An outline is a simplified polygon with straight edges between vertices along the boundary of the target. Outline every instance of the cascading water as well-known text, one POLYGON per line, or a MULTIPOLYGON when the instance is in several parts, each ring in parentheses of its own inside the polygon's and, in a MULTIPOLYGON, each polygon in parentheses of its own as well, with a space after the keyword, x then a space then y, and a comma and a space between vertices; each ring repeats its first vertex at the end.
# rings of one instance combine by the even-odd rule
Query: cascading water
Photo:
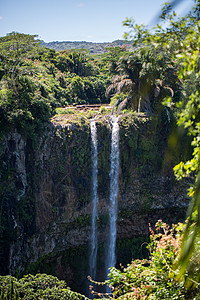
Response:
MULTIPOLYGON (((115 250, 117 229, 116 230, 117 223, 118 191, 119 164, 119 131, 118 118, 115 116, 111 116, 111 129, 112 127, 111 136, 111 143, 110 166, 110 183, 109 206, 108 212, 109 216, 109 228, 108 245, 107 249, 105 262, 106 268, 106 278, 108 274, 110 267, 115 266, 116 260, 115 250)), ((98 160, 97 137, 97 131, 96 124, 94 120, 90 121, 91 143, 91 148, 92 170, 92 223, 90 252, 89 265, 90 276, 95 280, 96 274, 96 269, 97 251, 98 245, 97 232, 97 228, 96 221, 98 217, 98 212, 97 208, 98 202, 98 195, 97 191, 98 187, 98 160)))
POLYGON ((111 117, 112 126, 111 141, 110 172, 110 184, 109 207, 109 229, 108 248, 106 258, 106 275, 108 275, 110 267, 115 266, 116 260, 115 249, 117 228, 116 230, 117 222, 117 213, 118 202, 117 200, 118 196, 118 192, 119 162, 119 130, 118 119, 115 115, 111 117))
POLYGON ((96 124, 94 120, 93 119, 90 123, 91 141, 91 148, 92 168, 92 229, 91 236, 90 255, 89 264, 90 272, 90 276, 94 279, 95 279, 96 273, 96 268, 97 248, 98 246, 96 222, 98 215, 97 207, 98 201, 98 196, 97 191, 98 185, 98 181, 97 177, 98 173, 98 159, 97 138, 97 131, 96 124))

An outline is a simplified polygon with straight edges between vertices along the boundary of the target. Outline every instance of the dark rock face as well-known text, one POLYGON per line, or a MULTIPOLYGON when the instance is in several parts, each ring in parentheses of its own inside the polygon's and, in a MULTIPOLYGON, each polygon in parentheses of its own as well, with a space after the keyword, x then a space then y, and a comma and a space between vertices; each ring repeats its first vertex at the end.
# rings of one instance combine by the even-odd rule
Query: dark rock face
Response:
MULTIPOLYGON (((20 272, 28 269, 31 264, 35 264, 35 272, 44 272, 48 271, 72 284, 77 272, 82 272, 81 278, 87 275, 87 251, 91 230, 91 200, 90 196, 91 180, 90 137, 89 124, 60 126, 48 125, 44 133, 35 144, 15 131, 2 140, 1 154, 1 197, 2 201, 0 259, 2 274, 20 272), (73 259, 72 252, 78 260, 82 255, 83 261, 78 262, 82 266, 82 270, 72 263, 73 259), (42 264, 36 265, 39 260, 47 265, 53 262, 53 269, 42 268, 42 264), (5 256, 5 252, 10 255, 5 256)), ((160 126, 142 117, 133 119, 125 117, 120 120, 120 166, 117 235, 117 239, 129 239, 148 235, 148 223, 154 224, 159 218, 169 223, 173 223, 184 220, 188 203, 186 195, 187 182, 177 183, 172 174, 171 162, 163 163, 166 155, 167 135, 160 131, 160 126)), ((99 202, 98 239, 100 244, 105 242, 108 230, 107 205, 108 198, 109 176, 110 132, 107 122, 99 121, 97 125, 98 131, 99 169, 98 177, 99 187, 99 202)))

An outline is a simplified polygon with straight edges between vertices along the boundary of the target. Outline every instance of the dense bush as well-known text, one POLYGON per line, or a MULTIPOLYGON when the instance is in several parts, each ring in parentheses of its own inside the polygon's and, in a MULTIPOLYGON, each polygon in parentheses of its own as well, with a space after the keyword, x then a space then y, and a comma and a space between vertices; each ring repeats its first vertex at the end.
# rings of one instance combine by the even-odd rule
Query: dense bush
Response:
MULTIPOLYGON (((112 292, 109 296, 113 299, 144 299, 159 300, 188 299, 200 299, 200 240, 196 240, 196 244, 195 251, 190 261, 190 263, 186 278, 182 277, 179 281, 175 278, 179 271, 174 269, 174 263, 178 259, 180 252, 180 247, 183 235, 185 225, 181 223, 172 226, 172 228, 161 220, 159 220, 155 227, 155 233, 150 227, 150 242, 147 247, 150 253, 149 259, 139 260, 138 259, 133 261, 126 267, 121 266, 121 271, 115 268, 111 268, 109 278, 104 284, 108 284, 112 292)), ((92 293, 96 295, 96 293, 91 285, 92 293)), ((101 295, 101 297, 109 295, 101 295)))
POLYGON ((33 126, 39 121, 43 122, 48 121, 51 116, 54 112, 56 107, 64 106, 68 104, 77 103, 101 103, 106 101, 105 94, 106 89, 109 82, 109 76, 102 72, 99 61, 86 53, 79 51, 65 51, 57 52, 53 50, 41 47, 35 36, 13 32, 12 33, 0 38, 0 117, 1 115, 0 123, 1 129, 9 129, 12 127, 24 128, 29 124, 33 126))
POLYGON ((38 274, 34 276, 32 275, 27 275, 22 278, 18 280, 14 277, 10 276, 0 276, 0 299, 3 300, 11 299, 15 300, 22 299, 24 300, 39 299, 58 300, 63 299, 86 299, 86 297, 72 291, 67 286, 65 282, 57 279, 57 278, 50 275, 42 274, 38 274))

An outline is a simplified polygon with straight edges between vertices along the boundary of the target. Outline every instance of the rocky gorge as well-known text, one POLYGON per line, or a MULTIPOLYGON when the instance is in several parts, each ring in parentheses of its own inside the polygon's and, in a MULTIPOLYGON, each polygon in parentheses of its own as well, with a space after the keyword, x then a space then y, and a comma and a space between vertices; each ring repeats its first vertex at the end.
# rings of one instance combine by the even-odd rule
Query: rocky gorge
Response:
MULTIPOLYGON (((68 285, 81 292, 86 289, 86 280, 88 273, 88 252, 91 233, 91 173, 92 169, 89 121, 96 112, 76 114, 69 110, 66 114, 54 117, 46 126, 42 133, 33 138, 22 134, 15 130, 1 137, 1 147, 0 151, 1 161, 0 169, 1 189, 1 216, 0 268, 2 274, 15 274, 44 272, 55 275, 61 279, 65 279, 68 285)), ((176 223, 184 220, 189 201, 187 197, 188 181, 176 182, 173 173, 173 167, 176 159, 169 150, 169 137, 172 132, 172 126, 167 120, 166 115, 151 117, 144 114, 130 113, 124 113, 119 117, 120 143, 117 236, 116 252, 117 264, 121 262, 128 263, 132 259, 145 255, 143 243, 148 240, 150 222, 153 226, 159 218, 168 223, 176 223)), ((99 279, 103 279, 103 268, 105 261, 106 240, 108 233, 108 210, 110 151, 111 144, 110 117, 107 110, 103 109, 96 118, 98 145, 98 217, 97 221, 98 233, 97 274, 99 279)))

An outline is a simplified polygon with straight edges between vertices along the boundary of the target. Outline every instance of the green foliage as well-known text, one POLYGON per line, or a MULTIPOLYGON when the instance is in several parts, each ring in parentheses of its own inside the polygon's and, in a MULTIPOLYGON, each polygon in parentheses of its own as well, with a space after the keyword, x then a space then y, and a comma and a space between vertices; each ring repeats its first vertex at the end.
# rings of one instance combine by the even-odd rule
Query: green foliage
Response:
MULTIPOLYGON (((188 286, 187 282, 183 280, 179 282, 176 279, 176 275, 179 270, 174 271, 173 268, 174 261, 176 261, 180 253, 180 247, 185 225, 180 223, 172 226, 172 229, 160 219, 155 226, 155 233, 150 227, 150 242, 147 247, 150 252, 150 256, 149 259, 135 260, 125 268, 121 266, 121 270, 114 268, 110 269, 109 279, 103 284, 107 284, 113 293, 109 295, 111 299, 153 299, 157 300, 170 299, 168 300, 177 299, 199 299, 200 293, 200 284, 199 269, 200 271, 199 256, 199 240, 190 264, 190 272, 187 273, 188 279, 192 284, 188 286)), ((95 294, 94 289, 92 294, 95 294)))
MULTIPOLYGON (((182 18, 176 18, 175 14, 170 12, 168 4, 163 7, 161 18, 168 21, 169 25, 165 27, 157 25, 152 32, 142 25, 136 25, 132 19, 127 19, 123 24, 131 29, 129 37, 133 38, 133 44, 138 47, 131 53, 127 52, 121 48, 110 48, 109 52, 100 57, 92 57, 82 51, 63 51, 59 52, 39 47, 35 36, 26 35, 12 32, 5 37, 0 38, 0 122, 1 130, 8 130, 14 128, 33 135, 52 114, 64 112, 60 107, 72 103, 99 103, 106 102, 105 93, 106 88, 111 82, 110 76, 115 74, 107 91, 107 96, 112 98, 113 103, 121 104, 126 101, 131 108, 138 111, 144 111, 151 115, 156 113, 154 127, 147 128, 144 138, 140 136, 143 153, 136 152, 138 133, 133 137, 127 130, 125 134, 129 147, 129 152, 122 152, 122 161, 127 165, 131 156, 135 155, 140 163, 141 173, 152 172, 153 168, 161 169, 162 142, 166 139, 160 139, 160 135, 152 135, 156 126, 162 133, 168 131, 167 114, 176 116, 178 126, 185 129, 192 140, 191 146, 193 150, 192 158, 183 160, 174 168, 177 178, 189 177, 195 181, 189 192, 192 200, 189 212, 190 217, 185 229, 182 250, 177 249, 176 242, 180 245, 179 240, 180 231, 177 227, 171 231, 164 223, 157 224, 164 230, 164 235, 153 234, 150 246, 152 250, 149 261, 137 261, 121 271, 112 268, 110 282, 114 287, 114 297, 153 299, 186 299, 193 296, 192 290, 199 288, 199 265, 200 205, 200 178, 199 174, 200 148, 200 118, 199 90, 200 68, 199 52, 200 48, 198 6, 198 1, 192 11, 182 18), (177 271, 173 271, 174 259, 177 263, 177 271), (177 283, 175 274, 179 280, 177 283)), ((80 144, 76 143, 70 153, 74 168, 73 179, 80 193, 80 202, 84 202, 88 195, 84 169, 89 170, 88 158, 85 154, 88 150, 86 144, 81 140, 80 144)), ((10 216, 3 213, 3 208, 7 200, 14 195, 13 188, 9 189, 9 194, 4 182, 12 183, 12 168, 6 170, 1 186, 2 203, 0 214, 0 221, 1 231, 10 229, 8 225, 10 216)), ((108 160, 105 155, 100 155, 99 166, 99 193, 103 194, 108 181, 108 160)), ((24 224, 29 225, 32 221, 29 215, 27 205, 32 203, 30 198, 27 204, 23 198, 18 213, 23 220, 24 224)), ((18 297, 17 283, 14 279, 9 282, 9 287, 1 293, 2 298, 18 297)), ((99 153, 109 153, 107 139, 100 133, 99 153)), ((83 115, 79 115, 77 123, 82 129, 87 120, 83 115)), ((88 221, 84 218, 80 218, 80 225, 88 221)), ((88 140, 88 132, 83 136, 84 142, 88 140)), ((11 237, 14 233, 13 228, 9 233, 11 237)), ((137 127, 136 121, 132 126, 137 127)), ((61 169, 58 174, 63 174, 61 169)), ((46 295, 42 294, 45 300, 46 295)))
POLYGON ((101 56, 101 60, 104 64, 102 65, 102 69, 104 72, 108 72, 113 75, 117 74, 118 73, 117 70, 118 62, 120 58, 125 56, 129 54, 129 53, 125 48, 121 47, 117 46, 119 47, 109 47, 106 49, 110 51, 109 52, 104 54, 101 56))
POLYGON ((3 300, 9 300, 14 299, 12 300, 22 299, 19 296, 18 292, 17 291, 16 283, 13 282, 17 279, 13 278, 15 277, 7 276, 6 280, 5 280, 8 284, 8 288, 5 290, 1 289, 0 294, 0 299, 3 300), (8 281, 10 278, 10 283, 8 283, 8 281))
POLYGON ((172 95, 176 98, 179 90, 179 85, 177 73, 177 67, 171 56, 163 51, 158 50, 154 45, 150 45, 150 46, 137 49, 130 54, 122 57, 118 60, 116 69, 118 75, 112 78, 112 83, 108 88, 106 93, 108 97, 114 94, 119 95, 125 94, 124 99, 127 98, 128 106, 139 112, 144 111, 149 113, 158 112, 159 105, 164 97, 172 95))
MULTIPOLYGON (((41 256, 36 262, 29 264, 25 266, 25 270, 23 274, 28 274, 37 275, 37 273, 45 273, 49 275, 56 276, 56 272, 63 278, 72 289, 78 291, 82 293, 87 290, 87 286, 86 279, 88 272, 88 249, 87 245, 81 245, 78 247, 65 249, 65 250, 57 252, 52 252, 47 255, 41 256), (59 271, 58 268, 58 263, 59 265, 59 271)), ((86 219, 89 219, 89 217, 84 218, 82 215, 79 220, 73 222, 65 227, 64 234, 67 234, 68 229, 77 228, 78 231, 79 225, 81 226, 86 219)), ((87 220, 88 224, 90 223, 90 220, 87 220)))
POLYGON ((66 283, 57 279, 57 278, 50 275, 42 274, 38 274, 34 276, 29 274, 18 280, 16 278, 9 276, 0 276, 0 299, 4 300, 13 299, 13 300, 24 299, 30 300, 31 299, 50 299, 54 300, 59 299, 88 299, 85 297, 78 293, 71 291, 69 287, 67 287, 66 283))
POLYGON ((59 115, 60 114, 74 114, 74 111, 71 109, 70 108, 66 109, 58 107, 58 108, 55 109, 55 113, 59 115))
POLYGON ((15 89, 16 79, 20 74, 24 74, 28 73, 29 69, 23 65, 25 59, 29 58, 35 50, 39 42, 35 40, 36 36, 32 36, 30 35, 13 32, 5 36, 0 38, 0 65, 4 72, 5 79, 8 81, 8 85, 13 89, 15 89))
POLYGON ((106 102, 105 93, 109 80, 109 76, 102 72, 99 61, 86 53, 82 51, 62 51, 59 53, 54 50, 41 47, 35 36, 13 32, 4 37, 0 37, 0 68, 1 72, 0 81, 0 120, 1 130, 5 131, 15 127, 24 132, 39 126, 43 123, 48 121, 51 115, 55 113, 55 108, 73 103, 99 103, 106 102))
MULTIPOLYGON (((176 177, 180 179, 184 177, 188 177, 192 179, 194 183, 189 190, 189 194, 192 198, 190 207, 188 212, 189 220, 185 229, 181 254, 179 261, 175 267, 181 268, 178 277, 181 281, 182 276, 186 273, 189 262, 195 247, 195 240, 200 238, 200 186, 199 163, 200 159, 199 155, 200 151, 199 139, 200 127, 199 118, 200 112, 199 81, 200 75, 199 52, 200 46, 199 31, 200 27, 199 18, 199 1, 195 1, 194 7, 183 17, 179 17, 172 11, 172 7, 169 3, 165 3, 161 15, 161 19, 168 22, 166 26, 157 25, 152 32, 143 26, 136 25, 132 19, 128 19, 123 23, 130 28, 134 44, 138 46, 143 51, 154 49, 154 53, 160 53, 166 57, 170 62, 170 67, 168 74, 174 69, 177 73, 179 77, 174 74, 172 74, 169 86, 176 92, 176 96, 172 94, 167 96, 163 102, 168 108, 175 115, 180 131, 184 128, 186 133, 191 139, 191 144, 190 146, 193 150, 191 157, 184 160, 182 159, 174 169, 176 177), (172 87, 172 80, 177 83, 177 90, 172 87)), ((176 146, 178 137, 173 136, 174 142, 172 143, 176 146)), ((128 33, 126 37, 131 37, 128 33)), ((160 80, 165 80, 162 76, 160 80)), ((152 65, 156 66, 155 61, 152 65)), ((156 68, 158 70, 159 63, 156 68)), ((176 3, 176 1, 171 2, 176 3)))
POLYGON ((111 98, 110 105, 115 107, 115 110, 117 110, 117 108, 121 102, 125 100, 126 98, 127 100, 128 95, 123 93, 118 93, 120 94, 116 94, 112 97, 111 98))
POLYGON ((177 121, 178 126, 185 128, 186 133, 191 137, 191 144, 193 151, 191 158, 185 161, 181 161, 174 169, 176 177, 180 179, 184 177, 188 177, 193 178, 194 183, 189 190, 189 195, 192 199, 188 213, 189 217, 189 220, 185 231, 180 259, 178 265, 180 269, 179 277, 180 279, 187 270, 189 262, 195 247, 195 243, 196 239, 199 239, 200 233, 200 181, 199 177, 200 146, 199 142, 200 126, 199 118, 200 108, 199 83, 200 73, 199 48, 200 48, 199 29, 199 18, 197 13, 199 4, 197 3, 189 14, 184 18, 175 23, 172 18, 173 30, 170 34, 172 38, 178 30, 179 41, 181 38, 181 43, 175 53, 174 56, 178 61, 180 65, 179 77, 184 83, 182 96, 180 100, 176 105, 177 121))

